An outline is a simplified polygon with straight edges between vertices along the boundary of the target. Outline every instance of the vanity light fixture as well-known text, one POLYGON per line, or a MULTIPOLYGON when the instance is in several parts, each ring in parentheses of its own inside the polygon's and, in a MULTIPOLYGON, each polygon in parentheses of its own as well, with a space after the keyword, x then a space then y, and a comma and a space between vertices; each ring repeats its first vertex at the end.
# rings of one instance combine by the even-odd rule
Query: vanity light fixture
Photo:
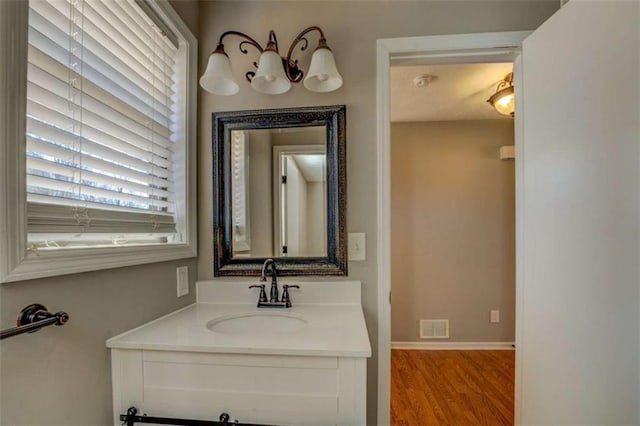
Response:
POLYGON ((514 116, 514 99, 513 76, 513 72, 507 74, 503 80, 499 82, 496 88, 496 92, 486 101, 495 108, 499 114, 514 116))
POLYGON ((303 81, 304 87, 313 92, 330 92, 336 90, 342 86, 343 80, 337 69, 332 51, 328 46, 323 32, 318 26, 312 26, 300 32, 290 45, 287 57, 280 57, 276 35, 272 29, 269 33, 269 39, 264 50, 258 42, 246 34, 236 31, 226 31, 221 35, 216 48, 209 57, 207 67, 200 79, 200 85, 204 90, 217 95, 233 95, 239 92, 239 86, 233 76, 230 60, 224 49, 223 39, 229 35, 236 35, 243 39, 239 44, 240 52, 248 54, 247 45, 254 46, 260 53, 259 63, 253 62, 258 70, 246 72, 245 77, 256 91, 267 94, 281 94, 287 92, 290 88, 292 83, 303 81), (306 78, 302 69, 298 68, 298 61, 292 58, 294 50, 298 44, 302 44, 300 50, 306 50, 309 43, 305 36, 311 31, 317 31, 320 36, 318 44, 312 56, 306 78))

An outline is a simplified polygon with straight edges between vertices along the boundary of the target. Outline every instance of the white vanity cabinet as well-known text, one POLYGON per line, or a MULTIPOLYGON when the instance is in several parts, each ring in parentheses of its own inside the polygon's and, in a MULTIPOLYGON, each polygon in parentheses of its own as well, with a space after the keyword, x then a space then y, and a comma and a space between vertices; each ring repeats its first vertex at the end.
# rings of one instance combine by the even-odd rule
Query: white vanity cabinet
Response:
POLYGON ((221 413, 229 413, 232 422, 255 424, 310 426, 358 426, 366 424, 366 362, 371 350, 360 302, 360 286, 359 282, 319 283, 298 283, 301 290, 291 295, 295 306, 285 310, 261 309, 246 301, 258 295, 244 286, 233 282, 198 283, 198 303, 192 305, 108 340, 106 345, 111 348, 114 425, 121 425, 119 418, 130 407, 136 407, 139 415, 201 420, 218 420, 221 413), (261 321, 280 320, 287 315, 304 322, 304 326, 293 329, 256 327, 242 328, 246 318, 257 318, 261 321), (210 324, 234 318, 243 318, 237 328, 212 328, 210 324))
POLYGON ((237 420, 241 423, 284 425, 364 425, 366 421, 365 403, 366 393, 366 358, 195 353, 183 352, 115 349, 112 353, 114 424, 121 425, 119 418, 131 406, 137 407, 139 412, 153 416, 208 420, 217 420, 222 411, 230 414, 232 421, 237 420))

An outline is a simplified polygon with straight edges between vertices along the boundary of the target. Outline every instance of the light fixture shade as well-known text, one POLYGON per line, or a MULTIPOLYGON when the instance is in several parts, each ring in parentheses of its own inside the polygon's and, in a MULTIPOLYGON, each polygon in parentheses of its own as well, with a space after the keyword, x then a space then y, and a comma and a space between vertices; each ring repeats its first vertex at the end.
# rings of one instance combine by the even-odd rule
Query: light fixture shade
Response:
POLYGON ((225 53, 215 52, 210 55, 206 69, 200 80, 200 86, 205 90, 214 94, 228 96, 236 94, 239 90, 239 86, 233 76, 230 61, 225 53))
POLYGON ((514 89, 512 85, 496 92, 490 99, 489 102, 500 114, 514 116, 515 102, 514 89))
POLYGON ((329 48, 325 47, 319 47, 313 53, 308 73, 303 83, 308 90, 315 92, 330 92, 336 90, 342 86, 343 82, 342 76, 338 72, 333 54, 329 48))
POLYGON ((515 99, 513 83, 513 72, 511 72, 505 76, 503 80, 498 83, 496 91, 487 101, 497 112, 503 115, 508 115, 512 117, 514 116, 515 108, 515 99))
POLYGON ((291 84, 285 73, 282 59, 278 53, 267 48, 260 56, 258 68, 255 75, 251 81, 251 85, 256 91, 267 94, 281 94, 286 92, 290 89, 291 84))

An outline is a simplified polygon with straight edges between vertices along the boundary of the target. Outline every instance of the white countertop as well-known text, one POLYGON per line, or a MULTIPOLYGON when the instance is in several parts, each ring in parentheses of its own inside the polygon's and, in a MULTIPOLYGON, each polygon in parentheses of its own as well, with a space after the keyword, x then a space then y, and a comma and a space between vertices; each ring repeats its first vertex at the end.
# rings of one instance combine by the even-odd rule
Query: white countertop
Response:
MULTIPOLYGON (((199 283, 198 293, 200 302, 189 306, 110 339, 106 342, 109 348, 225 353, 320 356, 371 357, 371 348, 362 310, 360 304, 348 299, 346 303, 296 303, 296 294, 292 291, 293 307, 288 309, 268 308, 257 308, 253 299, 258 293, 246 290, 246 286, 236 283, 231 284, 223 282, 214 284, 209 283, 199 283), (237 314, 271 314, 276 313, 302 317, 307 324, 299 330, 288 332, 278 332, 266 334, 238 335, 210 331, 207 327, 208 322, 219 317, 237 314), (243 299, 250 299, 245 303, 211 303, 211 295, 216 293, 210 286, 221 286, 221 293, 228 293, 230 288, 237 288, 243 299), (202 288, 207 288, 208 298, 200 297, 205 293, 202 288)), ((304 293, 308 287, 308 294, 317 291, 319 283, 295 283, 301 285, 300 293, 304 293)), ((353 290, 352 285, 356 282, 338 282, 345 291, 353 290)))

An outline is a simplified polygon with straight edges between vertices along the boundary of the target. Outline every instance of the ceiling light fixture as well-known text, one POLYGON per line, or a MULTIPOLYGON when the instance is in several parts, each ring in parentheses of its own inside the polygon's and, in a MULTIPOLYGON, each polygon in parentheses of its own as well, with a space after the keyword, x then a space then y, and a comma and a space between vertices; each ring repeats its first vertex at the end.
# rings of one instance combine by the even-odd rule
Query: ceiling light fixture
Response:
POLYGON ((236 94, 239 90, 239 86, 233 75, 230 60, 224 49, 223 39, 229 35, 235 35, 244 39, 239 44, 240 51, 244 54, 248 54, 247 45, 254 46, 261 54, 258 62, 253 62, 258 70, 246 72, 245 77, 256 91, 267 94, 279 94, 287 92, 293 83, 303 82, 306 89, 315 92, 330 92, 336 90, 342 86, 343 80, 337 69, 332 51, 327 45, 323 31, 318 26, 313 26, 301 31, 291 44, 286 58, 280 56, 276 36, 272 29, 269 33, 269 39, 264 49, 257 41, 245 34, 237 31, 226 31, 221 35, 217 46, 209 58, 206 70, 200 79, 200 86, 205 90, 214 94, 227 96, 236 94), (312 56, 308 72, 303 81, 304 71, 298 67, 298 61, 291 58, 297 45, 301 43, 300 51, 306 50, 309 43, 305 36, 312 31, 317 31, 320 36, 318 44, 312 56))
POLYGON ((414 78, 413 81, 414 85, 419 88, 426 87, 433 82, 437 78, 435 75, 427 74, 423 74, 414 78))
POLYGON ((514 116, 514 99, 513 76, 513 72, 507 74, 503 80, 499 82, 496 88, 496 92, 487 100, 496 110, 499 114, 514 116))

